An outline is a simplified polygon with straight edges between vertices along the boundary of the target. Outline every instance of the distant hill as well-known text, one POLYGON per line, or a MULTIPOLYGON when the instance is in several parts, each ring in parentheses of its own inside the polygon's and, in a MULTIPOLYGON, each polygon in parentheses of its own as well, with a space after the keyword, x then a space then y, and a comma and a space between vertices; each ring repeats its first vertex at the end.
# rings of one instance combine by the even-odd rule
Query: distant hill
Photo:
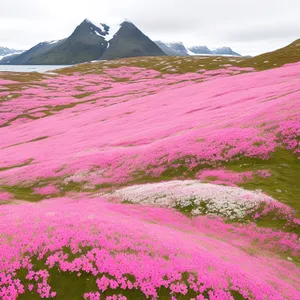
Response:
POLYGON ((178 42, 167 43, 160 41, 155 41, 155 42, 160 48, 163 52, 169 56, 189 56, 187 48, 182 44, 184 43, 178 42))
POLYGON ((189 47, 188 50, 194 54, 202 55, 207 54, 211 55, 214 53, 206 46, 192 46, 194 47, 189 47))
POLYGON ((190 56, 197 55, 204 55, 212 56, 210 55, 221 56, 241 56, 241 55, 234 51, 229 47, 225 47, 214 49, 216 50, 211 50, 206 46, 199 46, 185 47, 185 46, 182 42, 178 42, 168 43, 160 41, 155 41, 155 42, 161 49, 163 51, 168 55, 171 56, 185 56, 192 55, 190 56))
POLYGON ((264 70, 276 67, 279 67, 285 64, 299 62, 300 60, 300 38, 292 43, 285 47, 271 52, 266 53, 250 58, 244 60, 239 64, 242 66, 251 66, 258 70, 264 70))
POLYGON ((220 55, 237 56, 241 56, 240 54, 234 51, 229 47, 220 47, 222 48, 218 48, 214 50, 212 50, 212 53, 216 55, 220 55))
POLYGON ((0 59, 4 58, 4 57, 13 55, 22 53, 23 52, 25 51, 23 50, 18 50, 5 47, 1 47, 0 45, 0 59))
POLYGON ((24 64, 43 65, 64 65, 75 64, 94 60, 123 58, 137 56, 147 56, 166 55, 157 45, 141 32, 135 25, 130 22, 124 22, 119 26, 113 28, 103 23, 96 24, 86 18, 74 31, 68 38, 56 41, 44 42, 38 44, 32 48, 17 56, 13 57, 9 60, 0 61, 1 64, 13 64, 20 65, 24 64))

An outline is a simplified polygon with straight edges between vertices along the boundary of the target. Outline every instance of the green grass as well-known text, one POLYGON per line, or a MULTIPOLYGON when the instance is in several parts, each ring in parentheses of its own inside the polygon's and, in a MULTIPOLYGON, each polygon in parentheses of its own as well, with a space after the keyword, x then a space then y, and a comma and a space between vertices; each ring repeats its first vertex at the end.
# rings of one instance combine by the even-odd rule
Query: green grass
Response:
POLYGON ((240 185, 242 187, 249 190, 253 190, 260 189, 276 199, 294 208, 299 218, 300 216, 300 160, 289 151, 283 149, 279 149, 267 160, 248 158, 243 158, 238 161, 229 162, 226 166, 229 170, 240 172, 249 171, 255 171, 265 169, 269 170, 272 177, 264 178, 257 176, 252 180, 240 185))
POLYGON ((11 193, 14 197, 15 199, 24 201, 33 202, 37 202, 42 200, 46 197, 39 194, 34 193, 33 189, 32 187, 12 186, 1 186, 2 189, 7 192, 11 193))
POLYGON ((22 167, 30 164, 33 160, 34 159, 28 159, 28 160, 21 164, 11 166, 7 167, 0 167, 0 172, 3 171, 4 171, 16 168, 22 167))
MULTIPOLYGON (((237 65, 238 60, 239 62, 243 58, 225 57, 201 57, 197 56, 181 57, 173 57, 169 56, 161 57, 158 56, 154 57, 139 57, 108 61, 102 61, 91 63, 86 63, 62 69, 55 71, 59 74, 70 75, 76 72, 84 74, 102 74, 105 72, 105 68, 118 68, 122 66, 126 66, 137 67, 156 70, 164 74, 175 73, 179 73, 183 74, 189 72, 196 72, 201 69, 214 70, 222 68, 224 64, 228 64, 237 65), (171 69, 176 69, 176 71, 171 71, 171 69)), ((121 78, 116 81, 126 81, 126 78, 121 78)))
POLYGON ((262 54, 252 58, 246 59, 239 63, 239 66, 248 67, 252 67, 258 70, 265 70, 269 69, 283 66, 284 64, 291 63, 300 62, 300 38, 289 45, 283 48, 276 50, 272 52, 262 54))

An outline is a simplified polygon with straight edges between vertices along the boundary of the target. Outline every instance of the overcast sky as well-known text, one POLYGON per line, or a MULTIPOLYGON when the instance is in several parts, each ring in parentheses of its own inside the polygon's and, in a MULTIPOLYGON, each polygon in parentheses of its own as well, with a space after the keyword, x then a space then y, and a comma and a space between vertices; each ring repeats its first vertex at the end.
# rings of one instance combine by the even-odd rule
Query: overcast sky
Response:
POLYGON ((47 1, 41 0, 0 0, 0 46, 14 47, 20 49, 27 49, 42 41, 61 39, 70 35, 77 25, 87 18, 100 22, 108 23, 118 23, 125 19, 130 20, 153 40, 174 41, 181 41, 187 45, 206 45, 211 48, 222 46, 229 46, 244 55, 253 55, 272 50, 284 46, 300 37, 300 0, 104 0, 51 0, 47 1))

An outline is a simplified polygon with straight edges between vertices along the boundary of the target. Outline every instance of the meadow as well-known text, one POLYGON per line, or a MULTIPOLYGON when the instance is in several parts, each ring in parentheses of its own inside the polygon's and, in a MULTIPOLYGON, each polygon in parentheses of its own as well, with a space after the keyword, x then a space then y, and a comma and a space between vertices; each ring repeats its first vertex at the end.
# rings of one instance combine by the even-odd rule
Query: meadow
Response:
POLYGON ((48 73, 0 73, 0 298, 5 299, 131 299, 275 299, 300 299, 300 62, 275 64, 270 58, 267 63, 230 57, 147 57, 82 64, 48 73))

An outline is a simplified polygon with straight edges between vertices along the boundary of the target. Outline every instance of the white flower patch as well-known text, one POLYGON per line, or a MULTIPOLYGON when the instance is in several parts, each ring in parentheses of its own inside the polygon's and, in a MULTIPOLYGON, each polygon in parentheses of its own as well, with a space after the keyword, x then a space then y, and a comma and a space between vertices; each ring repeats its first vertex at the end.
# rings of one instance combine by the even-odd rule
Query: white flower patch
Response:
POLYGON ((118 190, 113 193, 113 197, 117 197, 123 202, 127 202, 145 205, 182 209, 189 208, 193 215, 209 214, 222 216, 231 219, 241 219, 245 217, 249 214, 255 212, 261 204, 273 202, 277 201, 259 191, 248 191, 241 188, 224 186, 205 183, 195 180, 188 180, 186 181, 172 181, 159 183, 138 185, 128 187, 118 190))

